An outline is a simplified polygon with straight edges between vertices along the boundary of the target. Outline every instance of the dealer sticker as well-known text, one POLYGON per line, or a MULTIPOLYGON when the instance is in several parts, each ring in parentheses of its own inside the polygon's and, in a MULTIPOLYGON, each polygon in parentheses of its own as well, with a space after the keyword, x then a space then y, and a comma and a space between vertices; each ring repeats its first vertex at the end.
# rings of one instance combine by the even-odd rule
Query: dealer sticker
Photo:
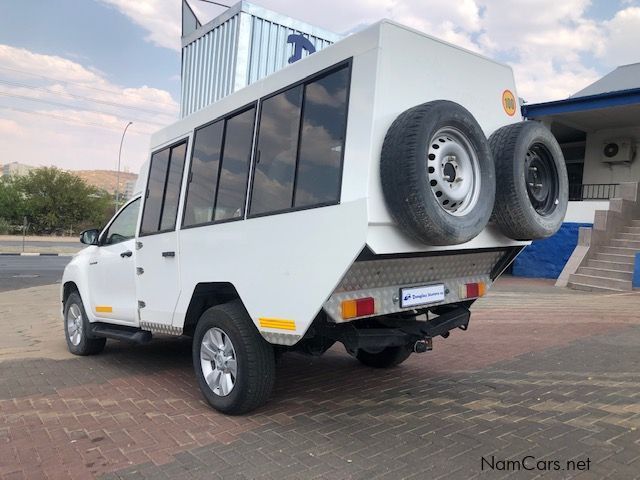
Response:
POLYGON ((400 291, 400 307, 403 308, 418 306, 443 301, 445 298, 445 288, 444 284, 438 284, 425 286, 402 288, 400 291))

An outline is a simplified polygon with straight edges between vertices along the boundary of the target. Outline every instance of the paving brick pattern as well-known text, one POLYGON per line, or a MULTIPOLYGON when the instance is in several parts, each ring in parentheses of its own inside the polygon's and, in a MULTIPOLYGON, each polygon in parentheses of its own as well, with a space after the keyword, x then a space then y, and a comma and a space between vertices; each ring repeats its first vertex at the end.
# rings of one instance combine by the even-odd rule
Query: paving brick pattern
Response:
POLYGON ((0 478, 122 478, 139 479, 238 478, 290 479, 503 478, 640 478, 640 295, 595 295, 556 290, 544 282, 507 280, 490 296, 477 304, 468 333, 456 332, 447 340, 436 340, 434 352, 413 357, 399 368, 381 371, 364 368, 337 347, 319 359, 289 353, 279 362, 277 386, 270 403, 255 413, 241 417, 222 416, 208 408, 201 399, 191 369, 190 346, 187 340, 161 340, 136 348, 110 342, 102 355, 86 358, 19 358, 0 361, 0 478), (567 460, 590 460, 589 471, 511 471, 482 469, 481 459, 516 460, 528 455, 538 460, 558 461, 563 468, 567 460))

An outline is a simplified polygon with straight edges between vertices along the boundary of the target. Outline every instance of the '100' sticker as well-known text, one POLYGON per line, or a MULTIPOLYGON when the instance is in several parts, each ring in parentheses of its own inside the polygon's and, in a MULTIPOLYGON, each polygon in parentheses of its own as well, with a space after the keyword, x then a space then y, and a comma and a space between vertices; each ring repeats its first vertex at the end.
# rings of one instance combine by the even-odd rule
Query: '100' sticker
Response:
POLYGON ((513 94, 510 90, 504 90, 502 97, 502 105, 504 110, 509 116, 513 116, 516 111, 516 102, 515 98, 513 94))

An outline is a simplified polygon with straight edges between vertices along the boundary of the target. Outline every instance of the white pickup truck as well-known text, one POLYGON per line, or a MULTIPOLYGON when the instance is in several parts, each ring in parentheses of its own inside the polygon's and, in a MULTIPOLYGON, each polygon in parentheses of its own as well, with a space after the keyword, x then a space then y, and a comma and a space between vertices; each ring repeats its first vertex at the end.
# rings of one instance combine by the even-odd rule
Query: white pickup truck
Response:
POLYGON ((204 396, 215 409, 232 414, 246 413, 267 401, 274 383, 276 356, 290 350, 320 355, 338 341, 364 365, 383 368, 401 364, 412 353, 431 349, 431 339, 468 326, 470 305, 485 292, 530 240, 552 235, 560 225, 567 207, 566 167, 558 144, 548 130, 536 122, 522 122, 511 68, 392 22, 382 21, 240 90, 154 134, 149 161, 141 173, 139 191, 102 230, 86 230, 80 239, 89 246, 75 256, 64 272, 61 297, 67 343, 72 354, 87 355, 101 352, 108 337, 143 344, 155 334, 192 336, 194 369, 204 396))

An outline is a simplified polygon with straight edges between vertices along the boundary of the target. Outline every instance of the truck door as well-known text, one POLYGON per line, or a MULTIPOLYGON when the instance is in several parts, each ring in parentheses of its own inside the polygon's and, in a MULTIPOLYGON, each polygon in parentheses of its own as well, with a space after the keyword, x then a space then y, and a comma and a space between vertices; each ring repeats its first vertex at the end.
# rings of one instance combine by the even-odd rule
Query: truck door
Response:
POLYGON ((153 153, 150 164, 139 235, 136 244, 135 260, 136 268, 136 289, 141 327, 159 330, 166 329, 171 326, 173 314, 180 291, 178 243, 176 229, 178 207, 187 146, 187 139, 153 153))
POLYGON ((102 232, 99 238, 98 245, 94 254, 89 261, 88 274, 90 297, 89 305, 98 321, 135 323, 137 319, 136 311, 135 278, 135 267, 132 255, 134 248, 134 239, 140 204, 140 198, 136 198, 124 206, 102 232))

